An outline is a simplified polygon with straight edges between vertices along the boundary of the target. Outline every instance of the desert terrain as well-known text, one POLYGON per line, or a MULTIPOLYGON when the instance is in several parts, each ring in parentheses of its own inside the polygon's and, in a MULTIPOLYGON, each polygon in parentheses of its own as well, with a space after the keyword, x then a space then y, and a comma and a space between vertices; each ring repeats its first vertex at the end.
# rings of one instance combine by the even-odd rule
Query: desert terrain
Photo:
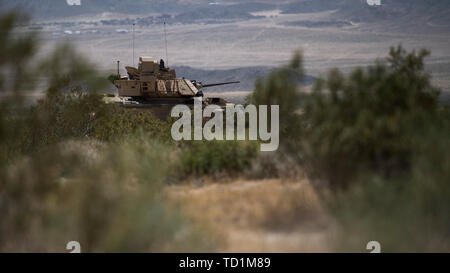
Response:
MULTIPOLYGON (((331 68, 336 67, 349 72, 353 67, 370 65, 375 58, 382 58, 387 55, 390 46, 403 45, 407 50, 425 48, 433 52, 427 63, 427 69, 432 72, 434 83, 445 91, 450 91, 450 77, 449 73, 450 61, 450 37, 448 28, 433 28, 430 22, 427 29, 419 20, 407 24, 403 22, 395 24, 390 21, 361 22, 353 22, 351 17, 345 21, 336 18, 337 14, 335 10, 330 10, 308 13, 284 13, 279 9, 263 6, 269 10, 249 12, 253 17, 213 21, 201 18, 197 20, 183 21, 168 18, 149 24, 135 24, 134 29, 134 59, 133 55, 133 23, 152 14, 125 14, 106 12, 95 16, 81 15, 73 17, 36 20, 33 26, 39 28, 47 49, 52 48, 56 43, 70 41, 98 67, 108 73, 115 73, 117 60, 121 60, 121 74, 125 74, 124 66, 137 64, 139 56, 151 56, 158 60, 165 59, 169 66, 181 69, 177 76, 184 76, 205 82, 214 82, 223 80, 241 80, 241 85, 211 88, 205 91, 251 91, 254 79, 267 74, 270 69, 287 63, 296 50, 303 51, 306 74, 316 77, 323 75, 331 68), (166 56, 164 26, 162 21, 166 21, 167 47, 168 56, 166 56), (240 69, 239 74, 232 70, 240 69), (421 25, 414 29, 414 24, 421 25), (189 68, 194 68, 191 74, 189 68)), ((305 85, 311 84, 312 78, 306 81, 305 85)))
MULTIPOLYGON (((79 10, 73 14, 64 6, 64 17, 49 8, 48 13, 34 6, 40 13, 32 14, 30 23, 18 26, 18 33, 39 32, 43 55, 49 53, 60 43, 69 42, 106 76, 116 73, 117 61, 120 61, 120 75, 126 75, 125 66, 137 66, 139 56, 151 56, 157 60, 164 59, 166 64, 177 71, 177 76, 208 83, 228 81, 241 81, 236 85, 207 88, 204 92, 206 96, 221 97, 235 103, 242 103, 253 90, 255 80, 268 74, 272 69, 287 64, 297 50, 302 52, 306 76, 302 88, 308 91, 317 78, 325 76, 330 69, 336 67, 348 74, 353 68, 373 64, 374 60, 386 57, 391 46, 401 45, 408 50, 425 48, 432 52, 426 63, 426 70, 431 73, 433 84, 442 90, 441 99, 450 103, 450 27, 445 16, 450 9, 450 5, 444 4, 447 9, 431 10, 416 18, 418 11, 409 5, 411 13, 389 4, 372 13, 362 1, 336 1, 317 1, 317 6, 308 0, 300 1, 245 1, 211 1, 187 0, 183 1, 168 1, 166 7, 159 1, 139 1, 127 7, 118 4, 105 9, 79 10), (156 5, 139 10, 140 3, 156 5), (349 11, 345 7, 356 7, 349 11)), ((336 226, 305 174, 299 176, 253 179, 246 176, 227 178, 203 176, 194 179, 190 177, 180 183, 164 186, 164 197, 185 213, 190 221, 208 228, 220 242, 218 252, 330 252, 334 250, 332 244, 336 226)), ((34 100, 44 93, 31 94, 34 100)), ((360 251, 366 251, 363 244, 360 251)))

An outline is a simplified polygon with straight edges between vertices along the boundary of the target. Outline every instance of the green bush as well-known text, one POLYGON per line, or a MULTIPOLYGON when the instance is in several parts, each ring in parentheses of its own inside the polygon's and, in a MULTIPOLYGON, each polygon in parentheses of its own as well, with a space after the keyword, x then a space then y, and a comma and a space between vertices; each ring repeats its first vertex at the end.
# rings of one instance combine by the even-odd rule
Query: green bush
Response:
POLYGON ((120 76, 116 74, 111 74, 107 77, 108 81, 110 81, 113 85, 114 83, 114 81, 119 80, 120 80, 120 76))
POLYGON ((163 122, 153 116, 150 112, 127 110, 116 104, 105 104, 101 95, 94 93, 88 93, 75 90, 67 93, 56 93, 47 96, 28 108, 7 116, 6 123, 16 125, 20 124, 22 132, 17 137, 6 139, 9 154, 26 153, 36 151, 48 145, 71 139, 93 139, 105 141, 118 141, 123 140, 139 131, 145 132, 149 138, 164 142, 171 142, 169 122, 163 122))
POLYGON ((157 118, 149 111, 142 111, 130 109, 125 109, 118 105, 108 105, 104 114, 99 118, 94 121, 92 135, 95 139, 104 140, 122 139, 138 131, 145 132, 150 139, 154 139, 163 142, 171 142, 172 138, 170 134, 170 128, 171 124, 170 122, 162 121, 157 118))
POLYGON ((195 141, 191 142, 185 142, 183 147, 180 152, 180 172, 184 175, 197 175, 225 173, 232 175, 236 175, 249 168, 252 162, 257 156, 259 147, 258 143, 253 141, 249 142, 235 141, 195 141))
POLYGON ((411 157, 417 144, 412 136, 422 132, 437 119, 437 106, 438 90, 431 85, 429 75, 424 70, 424 57, 428 55, 427 51, 407 53, 402 47, 391 49, 387 62, 379 62, 365 69, 357 68, 346 77, 338 70, 332 70, 326 79, 319 80, 315 85, 312 94, 306 99, 302 119, 301 151, 305 163, 311 176, 327 183, 334 187, 346 187, 360 174, 374 172, 385 177, 396 176, 411 169, 411 157))
POLYGON ((380 241, 382 252, 450 252, 450 157, 448 153, 450 149, 450 122, 443 127, 431 129, 422 137, 415 150, 412 162, 412 169, 411 173, 400 178, 385 178, 374 175, 370 175, 357 181, 359 185, 346 192, 338 194, 328 201, 329 207, 340 227, 335 243, 337 251, 364 251, 366 243, 373 240, 380 241))
POLYGON ((450 122, 448 118, 448 109, 438 104, 439 91, 430 84, 430 75, 424 72, 424 58, 429 54, 425 50, 407 53, 402 47, 392 48, 386 62, 379 61, 367 68, 358 68, 346 76, 336 69, 331 71, 326 78, 318 81, 305 101, 302 117, 302 130, 299 140, 304 163, 310 176, 330 187, 321 187, 323 199, 338 225, 338 234, 334 236, 337 251, 365 251, 366 243, 373 240, 380 242, 382 252, 416 251, 450 251, 450 183, 450 157, 448 153, 450 146, 450 122))
MULTIPOLYGON (((256 105, 279 105, 280 113, 279 112, 280 124, 280 144, 282 149, 291 150, 299 147, 292 147, 300 132, 300 117, 299 112, 302 100, 302 95, 299 88, 304 76, 302 55, 298 51, 289 64, 273 71, 267 77, 257 79, 255 83, 255 89, 247 99, 247 102, 256 105)), ((270 120, 270 115, 267 119, 270 120)))

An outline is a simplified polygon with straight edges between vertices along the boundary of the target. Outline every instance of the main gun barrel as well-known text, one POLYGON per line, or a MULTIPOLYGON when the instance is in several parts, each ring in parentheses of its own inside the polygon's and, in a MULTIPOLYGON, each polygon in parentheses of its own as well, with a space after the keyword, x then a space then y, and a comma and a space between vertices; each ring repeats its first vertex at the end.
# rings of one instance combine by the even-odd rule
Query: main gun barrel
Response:
POLYGON ((203 85, 202 83, 202 88, 210 87, 214 86, 218 86, 232 84, 240 83, 240 81, 234 81, 232 82, 225 82, 221 83, 207 84, 203 85))

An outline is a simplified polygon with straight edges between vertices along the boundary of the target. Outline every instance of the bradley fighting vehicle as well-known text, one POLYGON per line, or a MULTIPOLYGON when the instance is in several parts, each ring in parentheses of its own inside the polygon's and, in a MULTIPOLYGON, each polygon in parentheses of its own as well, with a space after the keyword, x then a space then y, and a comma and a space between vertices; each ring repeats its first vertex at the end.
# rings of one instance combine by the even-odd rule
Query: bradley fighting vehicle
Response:
MULTIPOLYGON (((120 80, 116 80, 114 83, 118 90, 119 97, 125 98, 123 102, 126 107, 148 109, 161 118, 168 116, 172 107, 177 104, 181 104, 192 105, 194 102, 193 97, 203 97, 202 88, 214 86, 238 83, 240 82, 228 82, 209 84, 204 85, 200 82, 183 78, 177 78, 175 70, 165 67, 163 59, 159 63, 150 57, 140 57, 139 60, 138 68, 126 66, 128 76, 122 77, 118 74, 120 80)), ((214 104, 221 106, 225 106, 227 102, 220 98, 204 98, 203 105, 214 104)))

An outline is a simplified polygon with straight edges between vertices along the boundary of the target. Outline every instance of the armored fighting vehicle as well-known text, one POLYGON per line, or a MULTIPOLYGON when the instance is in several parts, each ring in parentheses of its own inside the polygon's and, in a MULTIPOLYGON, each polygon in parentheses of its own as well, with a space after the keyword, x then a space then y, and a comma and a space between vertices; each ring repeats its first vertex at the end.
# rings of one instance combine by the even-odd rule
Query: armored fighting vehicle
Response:
MULTIPOLYGON (((140 57, 138 67, 125 66, 128 76, 121 77, 118 69, 118 75, 120 79, 115 81, 114 83, 118 90, 119 97, 126 98, 123 102, 136 108, 152 108, 156 109, 156 106, 172 106, 178 104, 183 104, 190 105, 194 103, 193 97, 203 97, 202 88, 214 86, 238 83, 240 82, 226 82, 210 84, 203 84, 194 80, 189 80, 184 78, 177 78, 175 70, 166 67, 162 58, 159 63, 150 57, 140 57)), ((218 105, 224 106, 227 102, 220 98, 203 98, 204 105, 212 103, 218 105)))

